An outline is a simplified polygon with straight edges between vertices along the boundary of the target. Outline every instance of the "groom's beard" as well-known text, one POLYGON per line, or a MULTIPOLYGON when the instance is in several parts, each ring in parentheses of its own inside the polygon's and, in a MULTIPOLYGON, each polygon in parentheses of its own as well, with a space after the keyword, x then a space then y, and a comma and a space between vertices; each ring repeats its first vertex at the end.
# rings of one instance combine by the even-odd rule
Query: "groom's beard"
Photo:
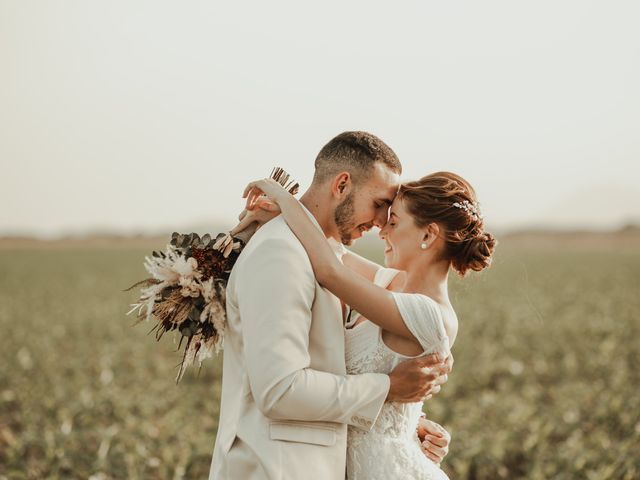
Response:
POLYGON ((356 227, 354 219, 355 215, 354 202, 354 195, 352 191, 344 200, 342 203, 337 206, 334 212, 334 220, 338 230, 341 240, 344 245, 349 245, 353 242, 352 235, 354 228, 356 227))

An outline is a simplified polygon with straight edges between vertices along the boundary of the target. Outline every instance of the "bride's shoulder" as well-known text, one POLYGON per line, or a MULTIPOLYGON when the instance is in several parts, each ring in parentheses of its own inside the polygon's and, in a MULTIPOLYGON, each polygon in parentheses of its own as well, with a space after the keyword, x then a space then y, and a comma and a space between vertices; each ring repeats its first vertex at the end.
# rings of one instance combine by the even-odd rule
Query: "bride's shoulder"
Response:
POLYGON ((428 311, 433 316, 438 319, 445 331, 449 341, 449 347, 452 347, 458 332, 458 317, 452 305, 448 302, 441 303, 429 296, 419 293, 412 294, 416 301, 422 306, 422 310, 426 312, 428 311))

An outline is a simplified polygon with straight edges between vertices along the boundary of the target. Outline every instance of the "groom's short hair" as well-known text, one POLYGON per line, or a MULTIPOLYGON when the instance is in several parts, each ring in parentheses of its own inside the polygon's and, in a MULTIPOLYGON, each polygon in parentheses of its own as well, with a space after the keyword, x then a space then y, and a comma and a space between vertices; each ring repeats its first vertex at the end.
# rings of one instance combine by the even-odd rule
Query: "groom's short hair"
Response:
POLYGON ((343 171, 348 171, 351 175, 354 184, 362 184, 369 178, 373 171, 374 165, 378 162, 383 162, 386 166, 399 175, 402 173, 401 163, 393 150, 379 138, 372 134, 361 131, 346 131, 333 138, 321 149, 315 160, 315 171, 313 183, 321 184, 343 171))

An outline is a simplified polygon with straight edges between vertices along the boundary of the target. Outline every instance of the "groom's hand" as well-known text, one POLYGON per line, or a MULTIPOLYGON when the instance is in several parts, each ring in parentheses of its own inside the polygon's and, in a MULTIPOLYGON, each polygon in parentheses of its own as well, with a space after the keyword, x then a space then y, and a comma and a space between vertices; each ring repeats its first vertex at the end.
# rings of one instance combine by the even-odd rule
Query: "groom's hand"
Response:
POLYGON ((390 387, 386 401, 406 403, 422 401, 426 398, 439 392, 440 390, 440 385, 447 381, 447 375, 450 371, 451 367, 442 356, 436 354, 432 354, 427 356, 417 358, 400 363, 390 374, 390 387))

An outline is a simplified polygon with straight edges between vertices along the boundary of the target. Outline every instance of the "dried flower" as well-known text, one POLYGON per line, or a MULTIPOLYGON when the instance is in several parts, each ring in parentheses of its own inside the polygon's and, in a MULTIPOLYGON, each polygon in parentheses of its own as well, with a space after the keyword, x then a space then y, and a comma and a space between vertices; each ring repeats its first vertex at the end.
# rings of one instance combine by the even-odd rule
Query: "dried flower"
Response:
MULTIPOLYGON (((142 285, 137 303, 132 304, 126 315, 136 312, 138 323, 155 317, 157 323, 149 333, 155 331, 157 341, 169 330, 180 334, 179 350, 185 337, 186 343, 182 361, 176 379, 176 384, 181 379, 186 368, 196 360, 200 363, 222 348, 227 319, 226 312, 226 286, 232 268, 245 245, 244 241, 228 233, 222 233, 213 238, 208 233, 201 237, 195 233, 185 235, 174 232, 165 250, 145 257, 144 266, 150 277, 134 284, 126 290, 142 285)), ((277 167, 270 176, 279 182, 293 194, 297 192, 298 184, 289 180, 289 174, 277 167)))

